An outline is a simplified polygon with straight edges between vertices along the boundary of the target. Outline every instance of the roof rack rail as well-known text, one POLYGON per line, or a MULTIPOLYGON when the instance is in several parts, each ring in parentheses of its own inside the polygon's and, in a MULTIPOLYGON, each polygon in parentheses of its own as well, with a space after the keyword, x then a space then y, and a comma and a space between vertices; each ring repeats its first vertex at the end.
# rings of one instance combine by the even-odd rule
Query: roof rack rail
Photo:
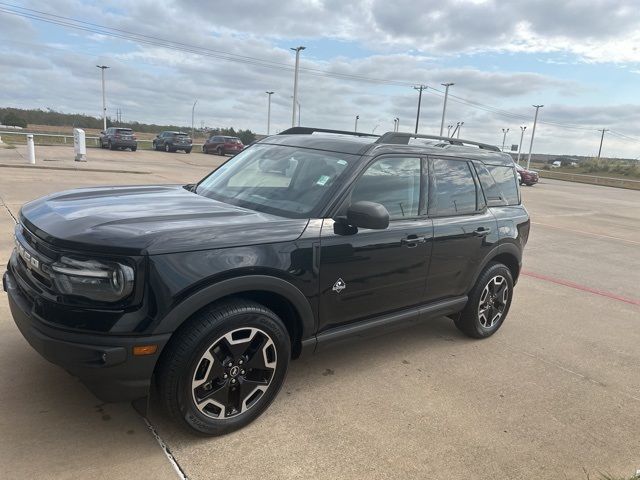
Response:
POLYGON ((379 135, 363 133, 361 132, 355 132, 338 130, 328 129, 309 127, 293 127, 279 133, 279 135, 302 134, 311 134, 316 132, 323 133, 328 133, 346 135, 356 136, 363 137, 369 137, 378 138, 379 135))
POLYGON ((411 138, 417 138, 434 140, 438 140, 455 145, 461 146, 468 145, 473 145, 477 146, 481 149, 492 151, 500 152, 500 149, 496 146, 478 142, 455 138, 439 136, 407 133, 403 132, 388 132, 379 137, 376 143, 399 144, 408 144, 411 138))

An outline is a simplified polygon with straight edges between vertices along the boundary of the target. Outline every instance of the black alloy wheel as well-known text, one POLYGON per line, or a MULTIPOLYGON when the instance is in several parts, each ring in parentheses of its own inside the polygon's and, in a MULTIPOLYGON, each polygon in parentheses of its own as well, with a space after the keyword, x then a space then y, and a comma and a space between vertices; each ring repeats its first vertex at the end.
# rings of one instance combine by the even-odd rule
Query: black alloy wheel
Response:
POLYGON ((161 400, 170 415, 184 426, 194 432, 206 435, 220 435, 241 428, 255 419, 269 406, 276 396, 285 378, 291 354, 291 347, 288 333, 282 322, 276 314, 262 305, 249 300, 235 299, 205 309, 183 325, 163 352, 156 375, 161 400))
POLYGON ((467 303, 463 311, 453 317, 456 327, 469 336, 475 338, 485 338, 494 334, 501 326, 507 317, 513 294, 513 280, 511 272, 504 264, 494 262, 489 264, 480 275, 475 285, 469 293, 467 303))

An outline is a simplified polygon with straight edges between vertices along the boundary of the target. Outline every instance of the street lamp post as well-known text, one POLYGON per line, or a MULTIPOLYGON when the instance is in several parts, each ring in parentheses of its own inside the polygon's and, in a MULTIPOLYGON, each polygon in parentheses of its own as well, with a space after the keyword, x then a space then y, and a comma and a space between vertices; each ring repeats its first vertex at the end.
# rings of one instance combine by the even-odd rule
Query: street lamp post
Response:
POLYGON ((451 136, 451 130, 453 127, 453 125, 448 125, 447 128, 448 129, 448 133, 447 137, 450 138, 451 136))
POLYGON ((195 107, 198 101, 198 99, 197 98, 193 104, 192 109, 191 129, 191 136, 193 142, 195 140, 194 135, 194 119, 195 107))
POLYGON ((464 124, 464 122, 459 122, 457 130, 458 130, 457 133, 457 138, 460 138, 460 133, 461 129, 464 124))
POLYGON ((442 86, 445 86, 445 95, 444 99, 442 117, 440 131, 440 136, 442 136, 444 127, 446 110, 447 104, 448 95, 449 87, 454 85, 454 83, 443 83, 442 86))
POLYGON ((354 132, 357 132, 358 121, 359 119, 359 115, 356 115, 355 118, 354 132))
POLYGON ((292 111, 292 127, 295 127, 296 111, 297 98, 298 86, 299 62, 300 51, 304 50, 307 47, 301 46, 289 48, 296 52, 295 68, 294 79, 293 102, 292 111))
POLYGON ((502 150, 504 153, 506 138, 506 136, 509 131, 509 128, 502 128, 503 135, 502 150))
POLYGON ((537 123, 538 113, 540 108, 544 107, 544 105, 534 105, 532 106, 536 109, 534 118, 534 122, 532 130, 530 145, 527 162, 527 169, 529 169, 530 168, 530 164, 534 139, 535 132, 537 123))
POLYGON ((521 154, 521 150, 523 141, 523 137, 525 132, 527 128, 527 126, 520 126, 521 132, 521 137, 518 151, 517 160, 518 165, 519 165, 521 154))
POLYGON ((270 135, 270 126, 271 106, 271 95, 275 92, 271 91, 267 91, 265 92, 268 96, 268 106, 267 125, 267 135, 270 135))
POLYGON ((96 67, 101 69, 102 92, 103 122, 103 130, 107 130, 106 121, 106 105, 105 82, 105 70, 109 68, 111 68, 105 65, 96 65, 96 67))
POLYGON ((395 132, 398 132, 399 130, 399 117, 396 117, 394 120, 395 132))

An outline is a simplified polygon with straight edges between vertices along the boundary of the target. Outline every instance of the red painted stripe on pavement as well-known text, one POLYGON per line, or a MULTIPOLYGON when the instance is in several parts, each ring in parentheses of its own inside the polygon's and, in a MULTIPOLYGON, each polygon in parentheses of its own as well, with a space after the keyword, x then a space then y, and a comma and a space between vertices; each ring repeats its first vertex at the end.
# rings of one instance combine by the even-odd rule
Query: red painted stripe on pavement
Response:
POLYGON ((570 281, 549 276, 528 271, 524 271, 520 274, 538 279, 565 286, 590 293, 626 303, 637 306, 640 306, 640 300, 638 300, 618 295, 611 292, 601 290, 578 284, 570 281))

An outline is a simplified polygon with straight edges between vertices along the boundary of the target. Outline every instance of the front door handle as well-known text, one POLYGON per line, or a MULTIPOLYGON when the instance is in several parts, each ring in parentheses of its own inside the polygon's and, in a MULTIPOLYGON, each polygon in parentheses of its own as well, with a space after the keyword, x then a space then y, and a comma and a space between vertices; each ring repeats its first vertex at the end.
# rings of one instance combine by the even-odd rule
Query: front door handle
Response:
POLYGON ((475 236, 483 237, 488 235, 491 233, 491 229, 486 227, 479 227, 473 232, 475 236))
POLYGON ((408 235, 408 236, 401 239, 401 245, 404 245, 410 248, 416 247, 419 244, 426 243, 427 239, 426 237, 422 237, 414 234, 412 235, 408 235))

